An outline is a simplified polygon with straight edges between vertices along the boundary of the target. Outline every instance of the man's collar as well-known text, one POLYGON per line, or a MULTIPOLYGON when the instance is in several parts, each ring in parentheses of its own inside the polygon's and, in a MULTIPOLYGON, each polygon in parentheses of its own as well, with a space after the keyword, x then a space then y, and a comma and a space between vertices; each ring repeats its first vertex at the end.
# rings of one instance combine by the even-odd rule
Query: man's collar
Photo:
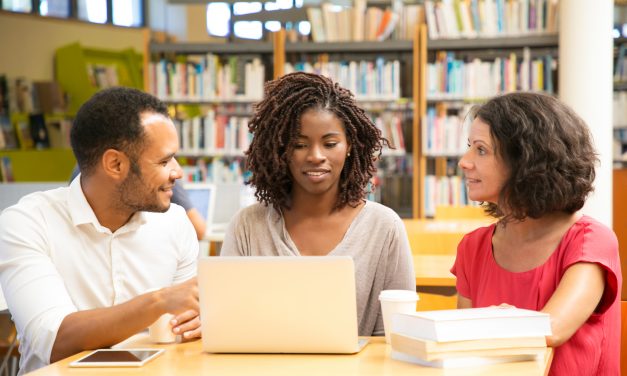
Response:
MULTIPOLYGON (((86 198, 82 189, 80 179, 82 174, 78 174, 70 184, 69 189, 68 203, 70 215, 74 226, 79 226, 85 224, 92 224, 98 232, 111 233, 109 229, 100 224, 94 212, 86 198)), ((145 223, 146 223, 146 213, 142 211, 141 212, 137 212, 129 219, 130 220, 115 232, 117 233, 122 233, 135 230, 145 223)))

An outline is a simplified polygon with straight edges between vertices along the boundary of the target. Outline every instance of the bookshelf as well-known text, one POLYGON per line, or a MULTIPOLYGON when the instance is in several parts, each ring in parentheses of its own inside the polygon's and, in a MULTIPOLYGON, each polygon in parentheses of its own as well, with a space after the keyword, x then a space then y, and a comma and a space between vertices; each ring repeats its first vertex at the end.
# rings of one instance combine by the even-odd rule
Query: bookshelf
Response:
MULTIPOLYGON (((380 57, 380 67, 391 61, 398 62, 394 68, 398 71, 398 91, 386 94, 363 95, 356 91, 356 97, 360 103, 376 120, 377 116, 385 113, 398 115, 401 131, 395 134, 403 139, 404 149, 400 151, 386 150, 379 166, 379 195, 375 198, 394 209, 404 218, 419 218, 434 217, 436 206, 427 207, 426 183, 433 177, 452 177, 459 186, 458 192, 463 192, 463 185, 455 164, 465 148, 465 138, 458 136, 458 142, 451 150, 435 151, 427 148, 427 114, 434 111, 454 116, 471 105, 508 89, 490 92, 484 95, 452 95, 445 97, 431 95, 427 92, 429 82, 433 80, 430 64, 434 63, 439 52, 454 53, 456 58, 464 63, 476 59, 488 64, 498 59, 504 60, 516 57, 515 66, 524 61, 533 67, 533 61, 544 62, 547 66, 539 70, 546 78, 542 90, 555 90, 555 70, 558 40, 557 34, 463 39, 428 39, 426 24, 416 29, 412 40, 404 40, 341 42, 286 42, 284 31, 275 33, 272 42, 219 44, 151 43, 149 49, 155 63, 155 57, 184 62, 186 57, 212 54, 225 57, 234 55, 247 57, 258 56, 263 61, 265 69, 264 80, 295 70, 312 69, 340 80, 333 76, 351 62, 363 62, 375 67, 380 57)), ((192 96, 173 98, 155 93, 172 105, 175 116, 185 118, 186 112, 207 115, 207 108, 230 117, 241 115, 244 119, 252 113, 253 98, 218 98, 204 99, 192 96)), ((241 159, 243 149, 211 151, 184 147, 182 154, 186 159, 182 162, 195 167, 198 158, 241 159)), ((513 82, 511 88, 519 88, 521 83, 513 82)), ((385 76, 385 81, 395 76, 385 76)), ((232 164, 221 168, 233 168, 232 164)), ((199 125, 186 126, 193 129, 199 125)), ((465 212, 462 206, 459 212, 465 212)))
POLYGON ((357 101, 385 136, 396 148, 385 148, 378 164, 378 172, 373 181, 375 188, 369 198, 392 208, 401 216, 407 218, 414 217, 412 201, 413 160, 412 127, 414 109, 412 90, 413 44, 411 40, 391 40, 387 41, 320 42, 316 43, 307 42, 285 43, 284 72, 301 71, 324 74, 353 92, 357 101))
POLYGON ((72 170, 76 163, 74 156, 71 149, 13 150, 0 150, 0 158, 6 157, 10 160, 13 176, 15 182, 51 182, 68 181, 72 170))
POLYGON ((84 47, 78 43, 73 43, 57 49, 55 55, 55 77, 69 98, 68 111, 69 115, 75 115, 80 106, 99 90, 107 87, 120 85, 140 89, 144 89, 142 71, 143 57, 133 49, 128 49, 119 51, 84 47))
POLYGON ((148 91, 168 103, 179 135, 180 143, 179 161, 184 171, 184 180, 218 183, 242 183, 244 179, 244 152, 248 147, 251 137, 246 126, 252 113, 252 104, 261 99, 263 92, 263 83, 272 77, 272 59, 276 51, 272 42, 246 43, 152 43, 148 47, 151 57, 147 68, 149 80, 148 91))
POLYGON ((421 79, 419 83, 418 113, 416 117, 419 121, 418 143, 420 151, 416 164, 419 172, 417 180, 418 204, 419 217, 435 217, 440 205, 458 207, 461 212, 465 206, 472 205, 466 197, 463 179, 456 163, 466 150, 466 132, 469 124, 463 120, 469 109, 495 95, 516 90, 528 90, 554 93, 556 88, 558 35, 554 34, 462 39, 428 39, 427 34, 427 25, 420 27, 418 52, 421 79))
POLYGON ((614 113, 613 120, 614 151, 613 155, 614 167, 618 169, 623 169, 627 168, 627 59, 625 58, 627 53, 627 38, 618 38, 614 40, 614 82, 613 109, 614 113))

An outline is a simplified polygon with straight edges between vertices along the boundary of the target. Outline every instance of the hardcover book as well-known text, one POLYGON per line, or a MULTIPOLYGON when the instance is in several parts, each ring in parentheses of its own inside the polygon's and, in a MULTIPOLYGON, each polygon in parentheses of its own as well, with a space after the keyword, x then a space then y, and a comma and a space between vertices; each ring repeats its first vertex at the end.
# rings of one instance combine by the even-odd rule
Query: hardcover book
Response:
POLYGON ((516 308, 487 307, 481 308, 429 311, 393 315, 392 321, 392 332, 412 337, 441 342, 495 338, 528 337, 537 337, 551 335, 551 330, 549 314, 541 312, 516 308))

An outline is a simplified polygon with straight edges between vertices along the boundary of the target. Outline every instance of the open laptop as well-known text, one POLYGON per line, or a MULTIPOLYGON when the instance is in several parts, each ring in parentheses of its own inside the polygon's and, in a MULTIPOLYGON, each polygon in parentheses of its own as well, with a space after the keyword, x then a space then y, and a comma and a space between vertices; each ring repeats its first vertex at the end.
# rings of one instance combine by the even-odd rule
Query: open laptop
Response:
POLYGON ((212 222, 214 217, 214 213, 216 198, 216 192, 217 190, 215 185, 210 183, 186 182, 183 186, 188 195, 188 196, 193 207, 197 209, 200 214, 206 222, 206 233, 210 232, 212 222))
POLYGON ((358 339, 354 266, 351 257, 207 257, 199 259, 198 274, 203 350, 208 352, 231 353, 357 353, 367 343, 366 339, 358 339))
POLYGON ((210 183, 186 182, 183 186, 187 192, 192 204, 200 213, 205 220, 206 224, 206 236, 217 233, 224 233, 229 222, 242 206, 241 197, 245 188, 241 183, 218 183, 214 184, 210 183))

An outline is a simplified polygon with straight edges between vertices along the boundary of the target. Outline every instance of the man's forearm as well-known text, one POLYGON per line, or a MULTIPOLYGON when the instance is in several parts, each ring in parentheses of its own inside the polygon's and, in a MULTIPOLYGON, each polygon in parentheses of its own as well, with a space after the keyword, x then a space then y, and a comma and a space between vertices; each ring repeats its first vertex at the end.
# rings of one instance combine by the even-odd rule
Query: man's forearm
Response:
POLYGON ((65 317, 60 326, 51 352, 50 363, 55 362, 84 350, 108 347, 117 343, 135 334, 150 325, 162 314, 166 312, 164 305, 156 293, 144 294, 124 303, 111 307, 75 312, 65 317))

